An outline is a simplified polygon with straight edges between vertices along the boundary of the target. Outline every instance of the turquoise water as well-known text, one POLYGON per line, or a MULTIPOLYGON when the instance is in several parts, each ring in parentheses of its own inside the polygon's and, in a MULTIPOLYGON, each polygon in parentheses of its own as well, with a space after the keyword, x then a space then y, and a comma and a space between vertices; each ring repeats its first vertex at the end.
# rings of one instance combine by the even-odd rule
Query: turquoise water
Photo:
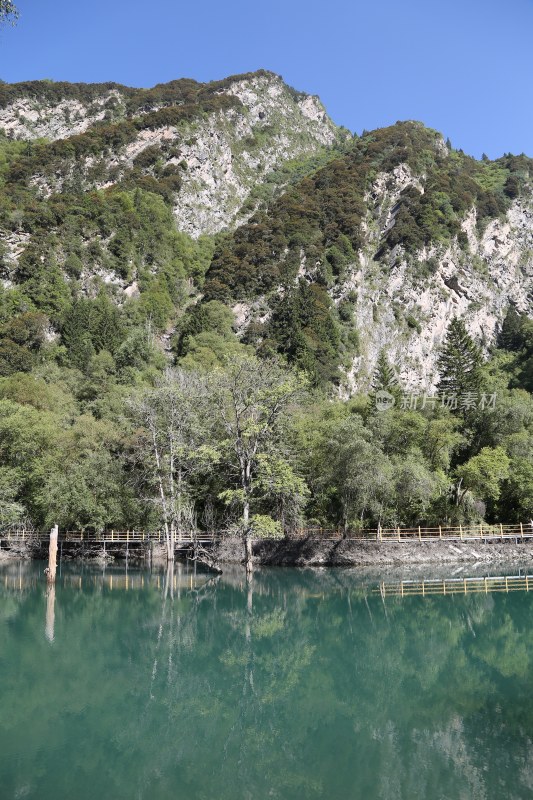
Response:
POLYGON ((435 597, 385 598, 372 591, 378 581, 363 581, 352 571, 261 570, 248 590, 240 572, 225 574, 216 582, 177 568, 174 576, 115 570, 63 570, 54 595, 48 596, 41 577, 42 564, 0 565, 0 797, 45 800, 155 800, 296 799, 314 798, 343 799, 505 800, 533 798, 533 595, 522 593, 435 597))

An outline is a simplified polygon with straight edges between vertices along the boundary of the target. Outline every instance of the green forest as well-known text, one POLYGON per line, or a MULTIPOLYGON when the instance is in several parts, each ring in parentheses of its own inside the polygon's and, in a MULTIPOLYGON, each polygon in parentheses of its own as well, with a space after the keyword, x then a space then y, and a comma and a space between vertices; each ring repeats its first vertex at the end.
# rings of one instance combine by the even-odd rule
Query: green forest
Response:
MULTIPOLYGON (((129 173, 105 190, 89 189, 75 169, 76 158, 91 154, 95 181, 109 152, 126 144, 139 130, 213 112, 233 100, 216 93, 221 86, 182 81, 148 90, 123 90, 127 105, 122 117, 60 142, 21 142, 0 136, 0 524, 90 530, 160 527, 250 532, 273 538, 306 526, 354 528, 450 524, 481 520, 510 523, 530 519, 533 502, 533 321, 510 305, 497 342, 487 351, 471 338, 461 320, 452 320, 439 358, 440 384, 433 397, 414 397, 403 387, 384 345, 369 392, 339 399, 340 372, 358 352, 360 333, 350 294, 335 304, 331 298, 358 257, 366 192, 377 174, 405 163, 427 175, 425 192, 407 189, 400 200, 395 220, 374 258, 384 270, 395 247, 412 254, 429 242, 463 241, 459 221, 475 205, 479 228, 505 212, 533 175, 531 160, 507 155, 497 162, 478 161, 450 148, 439 156, 436 133, 412 122, 358 136, 341 152, 337 148, 309 162, 290 165, 287 191, 269 198, 250 220, 235 231, 193 239, 177 230, 172 209, 180 190, 182 166, 165 165, 170 153, 148 147, 129 173), (231 305, 240 300, 259 303, 263 313, 238 337, 231 305), (44 196, 31 176, 54 174, 66 163, 73 165, 61 192, 44 196), (311 277, 298 276, 300 253, 317 266, 311 277), (386 411, 379 408, 378 393, 385 392, 395 401, 386 411), (134 114, 141 101, 159 109, 139 117, 134 114)), ((62 93, 61 85, 0 86, 0 106, 16 93, 62 93)), ((96 90, 70 85, 69 92, 78 97, 96 90)))

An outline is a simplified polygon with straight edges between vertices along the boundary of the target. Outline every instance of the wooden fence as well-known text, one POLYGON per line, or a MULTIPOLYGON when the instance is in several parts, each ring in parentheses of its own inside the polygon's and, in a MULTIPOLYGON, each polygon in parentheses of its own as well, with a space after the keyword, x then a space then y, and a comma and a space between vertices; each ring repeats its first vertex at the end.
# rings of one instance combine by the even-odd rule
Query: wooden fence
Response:
POLYGON ((427 527, 406 528, 398 527, 391 528, 383 527, 376 529, 366 529, 344 532, 339 529, 307 528, 300 531, 296 534, 296 538, 316 538, 337 540, 341 538, 366 540, 382 542, 390 541, 397 542, 412 542, 416 541, 431 542, 441 540, 461 541, 466 540, 526 539, 533 538, 533 525, 529 523, 503 524, 491 525, 479 523, 470 525, 427 527))
POLYGON ((533 589, 533 575, 519 575, 517 576, 483 577, 453 578, 438 580, 408 580, 392 583, 383 582, 377 587, 373 589, 373 593, 378 593, 384 598, 389 596, 404 597, 414 596, 451 595, 475 593, 484 593, 522 591, 528 592, 533 589))
MULTIPOLYGON (((337 541, 343 539, 383 542, 402 542, 469 541, 486 541, 507 540, 522 541, 533 538, 533 523, 526 523, 487 525, 482 523, 469 525, 407 528, 397 527, 347 531, 315 527, 302 529, 289 534, 291 539, 316 539, 337 541)), ((111 530, 100 532, 76 531, 59 531, 59 542, 86 543, 139 543, 146 542, 165 543, 165 535, 163 531, 125 530, 111 530)), ((0 541, 24 542, 48 540, 49 532, 32 530, 25 528, 8 528, 0 531, 0 541)), ((195 541, 200 544, 214 543, 224 537, 223 533, 198 532, 194 537, 191 533, 174 534, 175 545, 188 545, 195 541)))

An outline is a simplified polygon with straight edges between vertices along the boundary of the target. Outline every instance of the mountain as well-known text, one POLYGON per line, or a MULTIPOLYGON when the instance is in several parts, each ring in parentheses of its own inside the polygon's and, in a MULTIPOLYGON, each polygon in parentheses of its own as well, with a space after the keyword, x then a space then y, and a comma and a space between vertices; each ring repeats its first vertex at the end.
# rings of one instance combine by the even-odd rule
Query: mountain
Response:
POLYGON ((414 121, 353 137, 330 120, 318 98, 292 90, 274 73, 262 71, 206 84, 184 79, 145 90, 111 84, 71 84, 42 81, 0 87, 0 323, 18 314, 43 313, 49 322, 48 340, 69 350, 68 329, 75 304, 104 295, 124 314, 126 327, 148 323, 157 333, 169 358, 215 364, 224 350, 248 347, 265 354, 276 352, 306 370, 317 384, 335 386, 342 396, 368 389, 380 351, 385 350, 406 388, 431 388, 437 381, 437 356, 451 318, 460 316, 485 349, 494 343, 509 308, 530 316, 533 310, 533 162, 524 155, 477 161, 452 148, 439 134, 414 121))
POLYGON ((333 124, 318 99, 292 90, 278 75, 263 71, 206 84, 184 79, 150 89, 42 82, 0 86, 0 355, 0 526, 24 521, 45 528, 57 523, 65 530, 146 529, 198 524, 203 529, 267 536, 302 527, 366 527, 518 522, 529 519, 532 505, 533 401, 533 161, 521 155, 478 161, 453 148, 439 133, 409 120, 355 137, 333 124), (405 395, 437 387, 461 398, 455 408, 433 401, 413 409, 405 395), (301 392, 301 375, 286 372, 270 355, 278 355, 307 376, 312 391, 301 392), (242 437, 255 439, 253 463, 240 460, 242 437), (379 390, 390 390, 388 409, 376 402, 379 390))
POLYGON ((418 123, 406 122, 356 138, 346 153, 295 185, 236 231, 216 252, 206 277, 205 296, 232 304, 239 318, 240 330, 259 346, 276 349, 330 377, 334 366, 346 391, 368 388, 379 351, 384 347, 399 370, 406 386, 428 387, 436 383, 436 355, 452 316, 463 315, 470 331, 487 346, 493 343, 510 304, 520 312, 531 314, 533 307, 533 199, 531 188, 533 161, 524 157, 506 156, 494 162, 475 160, 449 148, 440 135, 418 123))
POLYGON ((143 185, 148 189, 166 189, 179 229, 193 236, 216 233, 254 208, 253 201, 242 209, 252 190, 273 179, 270 173, 291 161, 314 155, 343 138, 317 98, 294 91, 276 75, 263 71, 206 84, 183 79, 142 91, 113 84, 90 85, 41 82, 0 86, 0 127, 10 139, 32 141, 42 139, 18 165, 17 180, 28 180, 45 197, 57 192, 102 189, 116 184, 143 185))

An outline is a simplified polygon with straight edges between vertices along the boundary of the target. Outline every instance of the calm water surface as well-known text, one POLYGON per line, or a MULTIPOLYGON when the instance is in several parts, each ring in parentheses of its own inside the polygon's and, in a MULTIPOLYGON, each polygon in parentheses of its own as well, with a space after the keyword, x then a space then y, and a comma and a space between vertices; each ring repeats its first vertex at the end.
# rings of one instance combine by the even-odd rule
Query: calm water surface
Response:
POLYGON ((524 592, 446 597, 385 598, 372 591, 378 581, 363 581, 354 571, 261 570, 248 590, 240 572, 227 574, 212 583, 177 568, 174 577, 138 572, 64 569, 53 596, 48 596, 41 577, 43 564, 0 565, 0 798, 47 800, 178 800, 294 799, 429 800, 507 800, 533 798, 533 596, 524 592))

